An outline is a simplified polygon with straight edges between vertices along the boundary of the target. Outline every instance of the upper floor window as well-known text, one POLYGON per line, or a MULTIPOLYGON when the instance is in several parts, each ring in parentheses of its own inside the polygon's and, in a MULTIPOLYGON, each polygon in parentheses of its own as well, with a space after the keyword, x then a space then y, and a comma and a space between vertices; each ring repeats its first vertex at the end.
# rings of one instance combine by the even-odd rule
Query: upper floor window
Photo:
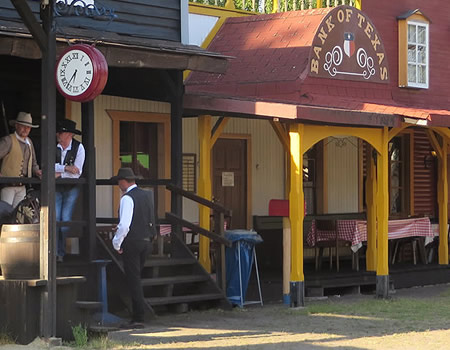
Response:
POLYGON ((408 86, 428 88, 428 24, 426 24, 415 22, 408 22, 408 86))
POLYGON ((419 10, 415 10, 398 17, 399 23, 399 87, 428 88, 429 84, 429 21, 419 10))

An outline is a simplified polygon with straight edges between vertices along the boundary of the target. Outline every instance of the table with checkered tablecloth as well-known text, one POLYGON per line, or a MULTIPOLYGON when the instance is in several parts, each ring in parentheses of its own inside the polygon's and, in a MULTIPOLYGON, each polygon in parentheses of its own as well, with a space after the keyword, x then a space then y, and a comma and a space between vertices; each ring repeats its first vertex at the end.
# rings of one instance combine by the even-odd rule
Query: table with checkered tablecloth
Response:
MULTIPOLYGON (((396 239, 408 237, 433 237, 430 221, 428 217, 423 217, 421 218, 414 218, 394 220, 389 220, 388 225, 388 239, 396 239)), ((362 245, 362 242, 367 241, 367 222, 363 220, 337 220, 336 226, 338 237, 341 240, 351 241, 352 246, 352 250, 356 252, 362 245)), ((331 240, 335 238, 335 234, 334 231, 324 231, 316 229, 315 220, 313 220, 310 231, 308 232, 307 243, 311 246, 315 245, 317 234, 317 241, 331 240)))

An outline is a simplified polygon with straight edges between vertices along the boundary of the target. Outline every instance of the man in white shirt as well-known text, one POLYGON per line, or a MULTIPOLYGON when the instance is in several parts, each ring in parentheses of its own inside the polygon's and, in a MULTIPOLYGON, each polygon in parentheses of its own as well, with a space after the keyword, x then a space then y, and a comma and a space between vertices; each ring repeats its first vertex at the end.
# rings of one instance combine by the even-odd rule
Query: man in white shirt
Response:
MULTIPOLYGON (((82 173, 85 156, 85 150, 82 144, 77 140, 73 138, 75 134, 81 135, 80 131, 76 129, 76 123, 71 120, 65 119, 57 122, 57 132, 56 134, 58 142, 56 152, 55 174, 57 178, 79 178, 82 173)), ((56 221, 64 222, 71 221, 74 207, 80 191, 79 185, 57 185, 55 195, 56 221)), ((58 232, 57 261, 62 263, 65 253, 65 239, 70 227, 62 226, 58 232)))
MULTIPOLYGON (((11 134, 0 139, 0 159, 2 159, 0 174, 6 177, 32 177, 32 175, 41 177, 42 173, 37 163, 34 147, 32 141, 28 136, 32 128, 37 128, 38 125, 32 125, 32 118, 31 114, 23 112, 19 112, 16 120, 10 121, 10 125, 15 127, 15 133, 11 134)), ((7 202, 15 208, 26 195, 26 187, 20 182, 15 184, 5 184, 1 190, 1 200, 7 202)))
POLYGON ((135 182, 137 178, 131 168, 120 168, 117 175, 110 179, 117 182, 123 194, 120 201, 119 214, 119 223, 117 227, 115 235, 112 241, 114 249, 122 256, 123 264, 128 288, 129 288, 132 301, 132 316, 129 328, 144 328, 145 301, 141 281, 141 272, 150 249, 150 243, 152 238, 156 235, 154 206, 152 193, 138 188, 135 182))

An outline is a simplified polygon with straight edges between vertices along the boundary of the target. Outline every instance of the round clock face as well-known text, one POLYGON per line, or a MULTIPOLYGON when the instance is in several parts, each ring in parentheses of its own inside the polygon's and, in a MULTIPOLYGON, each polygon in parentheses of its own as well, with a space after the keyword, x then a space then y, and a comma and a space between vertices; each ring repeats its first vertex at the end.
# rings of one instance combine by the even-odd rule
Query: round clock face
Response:
POLYGON ((56 85, 60 93, 66 98, 73 101, 84 102, 92 100, 101 93, 106 83, 108 71, 106 60, 99 50, 91 46, 83 44, 77 44, 65 50, 57 62, 55 75, 56 79, 56 85))

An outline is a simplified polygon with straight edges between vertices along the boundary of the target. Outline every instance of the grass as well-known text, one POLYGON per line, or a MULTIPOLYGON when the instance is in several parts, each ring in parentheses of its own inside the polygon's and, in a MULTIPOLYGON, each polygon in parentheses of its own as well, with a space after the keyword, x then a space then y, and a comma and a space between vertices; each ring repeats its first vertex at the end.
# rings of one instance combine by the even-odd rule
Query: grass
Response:
POLYGON ((2 345, 15 344, 15 340, 8 334, 5 332, 1 332, 0 335, 0 345, 2 345))
POLYGON ((397 321, 396 323, 413 326, 418 329, 422 329, 435 328, 448 327, 448 316, 450 313, 450 292, 445 292, 442 295, 428 299, 422 298, 380 299, 373 298, 373 299, 351 302, 337 302, 329 300, 325 302, 316 302, 308 305, 305 312, 309 315, 330 315, 371 317, 375 319, 397 321))

